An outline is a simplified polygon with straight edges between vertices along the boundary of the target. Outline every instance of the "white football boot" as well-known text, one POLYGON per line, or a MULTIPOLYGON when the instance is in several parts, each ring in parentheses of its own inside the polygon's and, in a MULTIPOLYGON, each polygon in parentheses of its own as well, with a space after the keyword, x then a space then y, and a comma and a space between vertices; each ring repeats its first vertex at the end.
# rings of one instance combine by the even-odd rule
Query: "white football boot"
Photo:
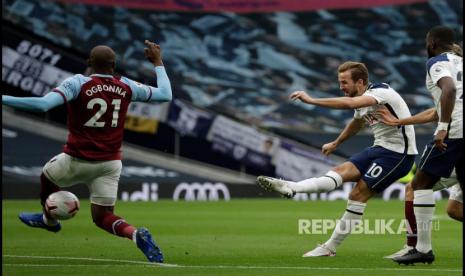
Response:
POLYGON ((403 248, 396 252, 390 255, 386 256, 383 257, 387 259, 392 259, 398 257, 403 256, 409 252, 410 250, 414 248, 413 246, 409 246, 405 244, 403 248))
POLYGON ((302 257, 332 257, 336 256, 336 251, 334 251, 330 249, 324 244, 318 244, 316 248, 304 254, 302 257))
POLYGON ((278 192, 280 194, 284 197, 288 198, 292 198, 295 196, 296 192, 292 189, 289 186, 287 181, 270 177, 264 176, 257 176, 257 181, 260 186, 265 189, 265 190, 278 192))

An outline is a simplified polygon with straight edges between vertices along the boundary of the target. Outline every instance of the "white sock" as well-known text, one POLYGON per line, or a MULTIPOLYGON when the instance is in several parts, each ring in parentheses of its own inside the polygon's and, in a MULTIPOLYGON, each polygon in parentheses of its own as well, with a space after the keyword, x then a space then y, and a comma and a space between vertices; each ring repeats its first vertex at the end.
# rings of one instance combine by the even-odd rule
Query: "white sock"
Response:
POLYGON ((340 186, 343 182, 342 177, 337 173, 333 171, 328 171, 324 176, 316 178, 312 178, 308 179, 298 182, 289 182, 289 187, 295 191, 301 193, 316 193, 327 192, 335 189, 340 186))
POLYGON ((426 253, 432 250, 431 240, 431 236, 432 220, 434 213, 435 209, 435 205, 434 194, 432 188, 427 190, 418 190, 414 191, 414 213, 416 218, 417 226, 417 241, 416 248, 419 252, 426 253))
POLYGON ((330 250, 335 251, 337 246, 339 246, 350 233, 352 229, 350 228, 356 224, 361 223, 361 219, 363 215, 366 204, 361 202, 349 200, 348 199, 346 211, 340 220, 337 224, 329 240, 325 244, 330 250))
POLYGON ((132 238, 133 242, 137 244, 137 238, 136 237, 137 233, 137 229, 135 230, 134 230, 132 234, 132 238))
POLYGON ((58 224, 58 220, 54 219, 48 219, 44 213, 42 217, 43 218, 43 222, 47 225, 49 226, 53 226, 57 224, 58 224))

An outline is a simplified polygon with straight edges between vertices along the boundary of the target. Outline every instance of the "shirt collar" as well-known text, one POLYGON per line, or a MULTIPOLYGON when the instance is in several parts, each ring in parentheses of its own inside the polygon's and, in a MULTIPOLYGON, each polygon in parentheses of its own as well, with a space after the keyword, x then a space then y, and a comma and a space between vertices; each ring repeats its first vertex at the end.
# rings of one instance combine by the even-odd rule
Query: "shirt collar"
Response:
POLYGON ((370 82, 367 87, 365 91, 365 92, 369 90, 373 87, 373 83, 370 82))
POLYGON ((92 76, 98 77, 113 78, 113 75, 101 74, 93 74, 91 75, 90 76, 90 77, 94 77, 92 76))

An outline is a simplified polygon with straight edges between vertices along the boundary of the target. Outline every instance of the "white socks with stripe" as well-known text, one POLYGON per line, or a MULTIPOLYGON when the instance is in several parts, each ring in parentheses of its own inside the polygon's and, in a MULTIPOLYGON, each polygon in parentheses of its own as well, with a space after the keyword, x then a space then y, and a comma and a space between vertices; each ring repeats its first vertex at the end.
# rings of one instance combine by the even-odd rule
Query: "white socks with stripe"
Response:
POLYGON ((308 179, 298 182, 288 182, 289 187, 298 193, 318 193, 331 191, 342 185, 343 181, 341 176, 337 173, 333 171, 328 171, 324 176, 316 178, 312 178, 308 179))
POLYGON ((414 208, 414 213, 416 218, 417 226, 417 241, 416 248, 419 252, 426 253, 432 250, 431 240, 431 236, 432 220, 434 213, 435 209, 435 205, 434 194, 432 189, 426 190, 414 190, 414 200, 413 204, 414 208))
POLYGON ((343 215, 339 222, 337 223, 332 235, 329 240, 325 242, 325 246, 331 250, 335 252, 336 251, 336 247, 340 245, 350 233, 355 225, 362 223, 361 219, 363 215, 366 205, 366 203, 356 201, 348 200, 347 205, 346 211, 343 215))

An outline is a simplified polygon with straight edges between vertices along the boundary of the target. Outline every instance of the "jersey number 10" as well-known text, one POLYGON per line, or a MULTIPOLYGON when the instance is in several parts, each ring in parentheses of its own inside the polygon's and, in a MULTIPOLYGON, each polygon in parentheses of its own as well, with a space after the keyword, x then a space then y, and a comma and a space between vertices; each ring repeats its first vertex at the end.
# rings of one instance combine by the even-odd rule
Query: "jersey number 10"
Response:
MULTIPOLYGON (((95 98, 91 100, 90 100, 87 105, 87 109, 93 109, 94 105, 99 105, 99 109, 84 125, 84 126, 91 127, 104 127, 105 125, 105 121, 98 121, 103 115, 107 110, 108 106, 106 101, 100 98, 95 98)), ((117 127, 118 123, 119 113, 121 103, 121 99, 113 99, 112 104, 114 107, 112 120, 111 125, 111 127, 117 127)))

